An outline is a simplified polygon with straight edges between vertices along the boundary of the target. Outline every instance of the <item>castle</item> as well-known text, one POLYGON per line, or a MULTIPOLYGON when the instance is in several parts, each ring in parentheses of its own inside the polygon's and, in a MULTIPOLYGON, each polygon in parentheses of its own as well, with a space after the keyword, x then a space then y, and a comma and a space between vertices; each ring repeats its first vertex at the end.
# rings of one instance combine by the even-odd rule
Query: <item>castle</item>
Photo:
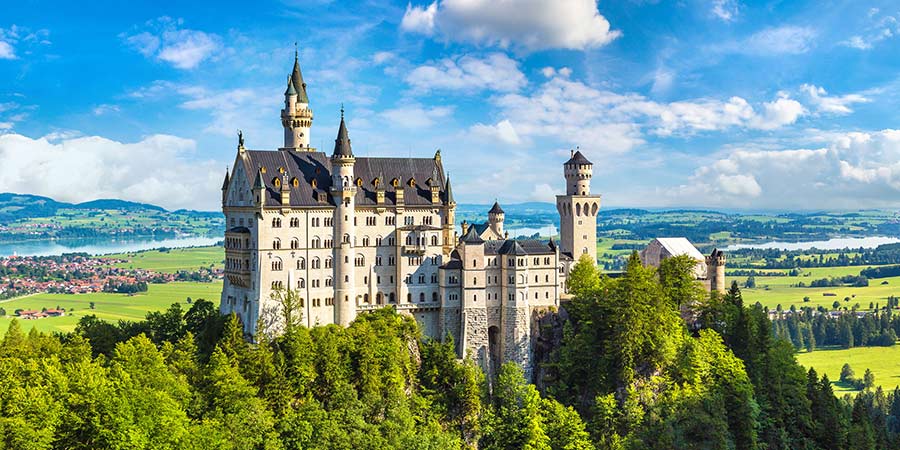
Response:
POLYGON ((533 314, 558 307, 566 292, 566 277, 575 260, 585 253, 595 259, 597 215, 601 197, 590 192, 592 164, 578 151, 563 165, 567 194, 557 196, 561 242, 509 239, 504 229, 504 212, 497 202, 489 211, 487 223, 463 225, 458 235, 454 218, 456 205, 440 151, 430 158, 355 157, 343 113, 331 155, 310 147, 313 113, 297 57, 287 82, 281 119, 284 130, 284 146, 276 150, 246 150, 241 136, 235 160, 222 185, 222 206, 226 222, 225 244, 226 264, 220 311, 238 315, 249 335, 276 305, 270 296, 278 289, 297 291, 305 325, 332 324, 349 325, 358 314, 389 306, 416 319, 424 334, 441 340, 452 335, 460 356, 471 355, 491 374, 501 362, 516 361, 530 374, 533 314))

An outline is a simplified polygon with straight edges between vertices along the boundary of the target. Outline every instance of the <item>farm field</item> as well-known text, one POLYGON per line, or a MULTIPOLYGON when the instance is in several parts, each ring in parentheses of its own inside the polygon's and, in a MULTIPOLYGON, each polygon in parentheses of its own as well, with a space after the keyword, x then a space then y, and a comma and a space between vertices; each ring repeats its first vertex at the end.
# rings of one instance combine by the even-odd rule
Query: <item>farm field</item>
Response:
POLYGON ((144 269, 159 272, 173 273, 182 270, 196 270, 202 267, 207 268, 211 266, 218 268, 223 267, 224 253, 224 248, 219 246, 212 246, 208 247, 199 247, 171 249, 165 252, 156 250, 121 254, 104 255, 105 257, 128 260, 131 262, 114 264, 115 267, 134 269, 144 269))
MULTIPOLYGON (((846 266, 844 267, 833 267, 801 269, 802 276, 767 277, 755 276, 756 288, 742 288, 743 297, 746 304, 760 303, 770 309, 775 309, 779 303, 784 310, 788 310, 792 304, 799 308, 804 306, 813 307, 823 306, 828 309, 832 309, 832 304, 836 300, 850 309, 856 303, 860 303, 860 309, 867 310, 870 302, 884 305, 888 296, 900 296, 900 277, 893 277, 869 280, 869 287, 852 287, 848 286, 811 288, 807 287, 795 287, 800 281, 808 285, 814 280, 847 275, 858 275, 861 270, 870 266, 846 266), (810 302, 803 302, 804 297, 809 297, 810 302), (835 296, 825 296, 826 292, 835 296), (844 301, 848 296, 850 301, 844 301)), ((729 286, 733 279, 742 286, 748 277, 728 277, 727 282, 729 286)))
POLYGON ((871 370, 875 376, 875 385, 880 386, 885 390, 892 390, 900 384, 900 344, 890 347, 857 347, 849 349, 818 349, 810 353, 805 352, 796 354, 798 362, 806 368, 814 367, 819 375, 827 374, 832 383, 835 394, 853 393, 858 392, 848 385, 839 381, 841 369, 844 363, 849 363, 854 372, 856 378, 862 378, 867 368, 871 370))
POLYGON ((5 333, 16 309, 52 309, 58 306, 65 309, 68 313, 62 317, 50 317, 33 320, 20 320, 20 324, 27 333, 32 327, 42 332, 69 332, 74 330, 80 318, 93 313, 99 318, 110 321, 143 319, 148 312, 163 310, 177 302, 182 304, 183 309, 188 309, 186 298, 198 299, 202 298, 217 304, 221 291, 221 280, 210 283, 181 282, 164 284, 150 284, 148 292, 131 296, 124 294, 98 293, 86 294, 51 294, 43 293, 0 302, 0 306, 6 310, 8 316, 0 317, 0 336, 5 333), (95 309, 90 310, 90 302, 95 302, 95 309))

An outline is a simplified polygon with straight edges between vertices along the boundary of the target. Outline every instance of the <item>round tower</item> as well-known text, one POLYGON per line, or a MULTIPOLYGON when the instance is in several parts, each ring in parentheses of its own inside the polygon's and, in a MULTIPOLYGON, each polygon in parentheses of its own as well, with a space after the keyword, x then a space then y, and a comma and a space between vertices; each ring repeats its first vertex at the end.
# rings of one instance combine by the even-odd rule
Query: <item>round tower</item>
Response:
POLYGON ((567 195, 590 195, 590 182, 592 175, 592 163, 583 156, 580 151, 572 151, 569 159, 564 165, 564 173, 567 184, 567 195))
POLYGON ((707 274, 707 278, 711 291, 715 291, 724 294, 725 292, 725 274, 726 256, 724 252, 715 248, 710 255, 706 256, 707 274))
POLYGON ((281 112, 281 118, 284 131, 284 150, 310 151, 310 133, 313 117, 313 113, 309 106, 309 101, 306 89, 306 84, 303 79, 298 60, 298 54, 295 50, 295 60, 293 69, 288 81, 285 93, 285 107, 281 112))
POLYGON ((355 161, 343 115, 342 107, 340 126, 331 158, 332 168, 332 183, 331 192, 335 205, 333 220, 334 234, 333 264, 334 296, 334 323, 347 327, 356 317, 356 303, 354 270, 355 212, 355 195, 357 190, 354 180, 354 169, 355 161))
POLYGON ((496 200, 494 204, 488 213, 489 225, 496 234, 501 237, 504 235, 503 225, 505 214, 497 201, 496 200))

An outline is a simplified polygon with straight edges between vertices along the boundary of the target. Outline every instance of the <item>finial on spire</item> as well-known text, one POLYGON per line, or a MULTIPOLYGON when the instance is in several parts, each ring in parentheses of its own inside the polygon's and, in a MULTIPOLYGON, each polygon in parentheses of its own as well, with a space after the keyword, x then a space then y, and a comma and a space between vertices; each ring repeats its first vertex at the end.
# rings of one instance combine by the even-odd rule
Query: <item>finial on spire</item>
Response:
POLYGON ((244 139, 243 135, 242 130, 238 130, 238 149, 244 149, 244 139))
POLYGON ((295 60, 298 60, 298 44, 296 40, 294 44, 295 46, 295 60))
POLYGON ((344 117, 344 105, 342 101, 340 110, 341 114, 341 118, 343 121, 344 117))

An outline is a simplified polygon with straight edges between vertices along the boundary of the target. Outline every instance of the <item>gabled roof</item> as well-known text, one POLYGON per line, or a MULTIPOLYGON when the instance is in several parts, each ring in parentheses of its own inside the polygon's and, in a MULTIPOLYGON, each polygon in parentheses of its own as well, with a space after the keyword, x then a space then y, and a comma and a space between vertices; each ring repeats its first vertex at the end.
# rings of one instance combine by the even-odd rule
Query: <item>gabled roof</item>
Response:
POLYGON ((230 181, 230 177, 229 172, 227 169, 226 172, 225 177, 223 182, 222 191, 227 190, 230 181))
POLYGON ((255 190, 260 189, 265 189, 266 187, 264 182, 262 178, 262 171, 260 168, 257 172, 252 188, 255 190))
POLYGON ((704 257, 694 245, 690 243, 688 239, 683 237, 673 237, 671 238, 656 238, 655 240, 673 256, 688 255, 692 258, 702 261, 706 259, 704 257))
POLYGON ((485 241, 481 238, 479 234, 476 230, 474 226, 470 226, 461 241, 467 244, 483 244, 485 241))
POLYGON ((497 201, 496 200, 492 207, 489 211, 489 214, 504 214, 504 212, 497 201))
POLYGON ((539 240, 529 239, 516 240, 514 239, 506 239, 502 240, 490 240, 485 243, 485 255, 498 254, 523 255, 547 255, 555 253, 555 249, 551 248, 549 244, 539 240))
POLYGON ((580 151, 575 151, 570 158, 565 164, 567 165, 571 164, 588 165, 593 165, 580 151))

